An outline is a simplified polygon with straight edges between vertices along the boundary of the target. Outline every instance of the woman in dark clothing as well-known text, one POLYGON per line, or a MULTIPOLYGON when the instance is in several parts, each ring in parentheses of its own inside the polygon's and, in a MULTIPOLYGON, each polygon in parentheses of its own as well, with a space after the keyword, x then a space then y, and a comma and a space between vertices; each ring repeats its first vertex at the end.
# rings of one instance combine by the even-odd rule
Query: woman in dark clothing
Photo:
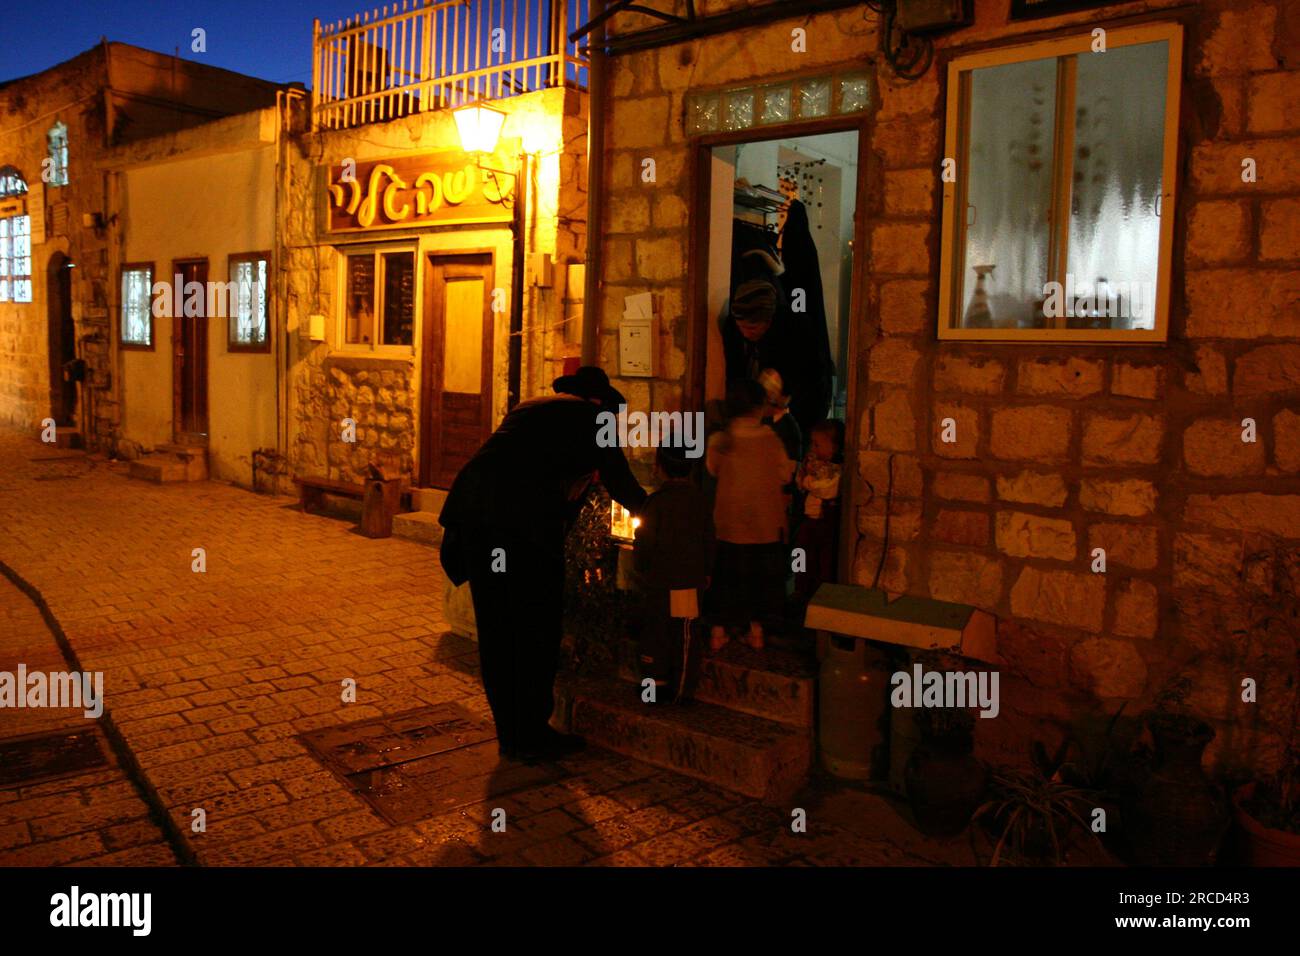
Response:
POLYGON ((598 367, 585 367, 552 383, 557 395, 529 400, 516 406, 457 476, 438 520, 445 529, 441 554, 443 567, 455 585, 469 580, 475 612, 483 682, 496 725, 502 757, 547 760, 581 749, 581 738, 560 734, 549 726, 562 629, 564 581, 564 540, 591 480, 597 475, 615 500, 636 513, 647 496, 631 472, 621 448, 597 443, 600 412, 615 412, 625 401, 598 367))
POLYGON ((808 342, 799 339, 783 292, 773 278, 756 278, 744 281, 735 290, 721 324, 721 331, 727 382, 739 379, 759 380, 764 370, 773 369, 778 373, 790 398, 789 411, 799 425, 802 434, 807 435, 813 424, 825 417, 829 384, 823 389, 820 383, 821 375, 808 342))

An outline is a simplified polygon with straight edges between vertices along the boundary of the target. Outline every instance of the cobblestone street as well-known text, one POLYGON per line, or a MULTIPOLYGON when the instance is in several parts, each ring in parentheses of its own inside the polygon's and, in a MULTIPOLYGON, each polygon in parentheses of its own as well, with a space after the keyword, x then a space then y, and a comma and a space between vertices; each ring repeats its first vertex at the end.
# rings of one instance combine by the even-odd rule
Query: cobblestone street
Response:
MULTIPOLYGON (((308 753, 298 734, 450 702, 478 717, 490 717, 478 678, 476 645, 447 632, 440 613, 444 580, 434 550, 403 539, 366 539, 347 521, 302 514, 291 499, 260 496, 215 482, 162 484, 128 481, 123 464, 55 449, 10 431, 0 431, 0 560, 44 599, 82 670, 104 672, 105 724, 121 741, 139 771, 134 784, 119 767, 37 787, 0 790, 0 864, 171 863, 174 856, 146 815, 142 794, 170 820, 175 856, 204 865, 859 864, 971 862, 967 846, 920 838, 887 802, 859 791, 818 789, 795 804, 808 810, 808 833, 791 833, 789 812, 597 748, 562 764, 563 773, 545 782, 398 827, 390 825, 308 753), (493 833, 489 817, 498 805, 508 813, 506 833, 493 833), (348 677, 357 681, 356 703, 343 703, 340 687, 348 677), (206 572, 193 571, 194 549, 204 549, 206 572), (206 831, 192 831, 195 809, 206 813, 206 831)), ((6 583, 2 623, 5 666, 67 667, 28 596, 6 583)), ((6 737, 46 729, 23 721, 53 719, 24 710, 0 725, 6 737)))

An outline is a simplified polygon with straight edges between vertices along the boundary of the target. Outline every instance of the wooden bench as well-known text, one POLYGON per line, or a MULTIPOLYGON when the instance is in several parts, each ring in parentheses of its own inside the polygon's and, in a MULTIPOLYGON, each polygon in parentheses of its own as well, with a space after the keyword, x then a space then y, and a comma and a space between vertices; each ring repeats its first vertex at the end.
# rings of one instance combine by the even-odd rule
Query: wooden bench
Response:
MULTIPOLYGON (((364 500, 366 489, 365 483, 354 483, 313 476, 300 476, 293 479, 299 489, 300 505, 304 513, 320 510, 324 503, 324 495, 329 494, 364 500)), ((404 480, 400 486, 399 496, 401 501, 409 506, 410 486, 404 480)))
POLYGON ((365 485, 319 477, 306 476, 294 478, 294 483, 298 485, 301 509, 305 512, 317 511, 323 507, 325 493, 359 499, 363 499, 365 494, 365 485))

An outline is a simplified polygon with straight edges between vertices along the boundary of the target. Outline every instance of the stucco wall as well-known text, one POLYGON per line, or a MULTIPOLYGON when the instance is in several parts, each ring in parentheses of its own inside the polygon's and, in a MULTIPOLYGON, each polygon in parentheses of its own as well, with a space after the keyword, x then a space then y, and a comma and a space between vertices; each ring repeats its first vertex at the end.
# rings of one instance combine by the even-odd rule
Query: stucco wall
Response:
MULTIPOLYGON (((228 257, 234 254, 270 251, 273 245, 274 147, 259 144, 253 148, 129 169, 124 174, 120 199, 125 221, 124 262, 153 262, 155 282, 173 283, 173 261, 181 259, 207 259, 209 282, 229 282, 228 257)), ((208 321, 209 470, 212 477, 252 485, 252 450, 276 446, 276 386, 274 353, 230 352, 227 347, 228 324, 225 318, 211 317, 208 321)), ((123 349, 121 359, 124 399, 122 430, 125 437, 149 445, 173 440, 172 318, 160 315, 154 319, 154 350, 123 349)))

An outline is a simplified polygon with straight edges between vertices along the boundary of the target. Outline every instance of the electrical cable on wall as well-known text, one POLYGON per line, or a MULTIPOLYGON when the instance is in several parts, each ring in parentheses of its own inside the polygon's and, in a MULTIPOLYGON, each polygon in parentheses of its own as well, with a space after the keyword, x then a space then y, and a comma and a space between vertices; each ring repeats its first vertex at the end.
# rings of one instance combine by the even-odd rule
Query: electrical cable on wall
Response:
POLYGON ((882 51, 886 61, 897 76, 905 80, 915 80, 924 75, 932 64, 934 55, 933 43, 928 37, 911 35, 895 27, 897 12, 897 0, 866 0, 866 8, 883 18, 882 51))
MULTIPOLYGON (((872 586, 873 590, 878 587, 887 555, 889 546, 890 528, 892 505, 893 473, 892 466, 894 458, 894 453, 890 453, 887 459, 887 470, 888 476, 885 506, 882 550, 876 571, 873 577, 872 586)), ((874 498, 874 489, 868 481, 868 486, 872 492, 872 498, 874 498)))

